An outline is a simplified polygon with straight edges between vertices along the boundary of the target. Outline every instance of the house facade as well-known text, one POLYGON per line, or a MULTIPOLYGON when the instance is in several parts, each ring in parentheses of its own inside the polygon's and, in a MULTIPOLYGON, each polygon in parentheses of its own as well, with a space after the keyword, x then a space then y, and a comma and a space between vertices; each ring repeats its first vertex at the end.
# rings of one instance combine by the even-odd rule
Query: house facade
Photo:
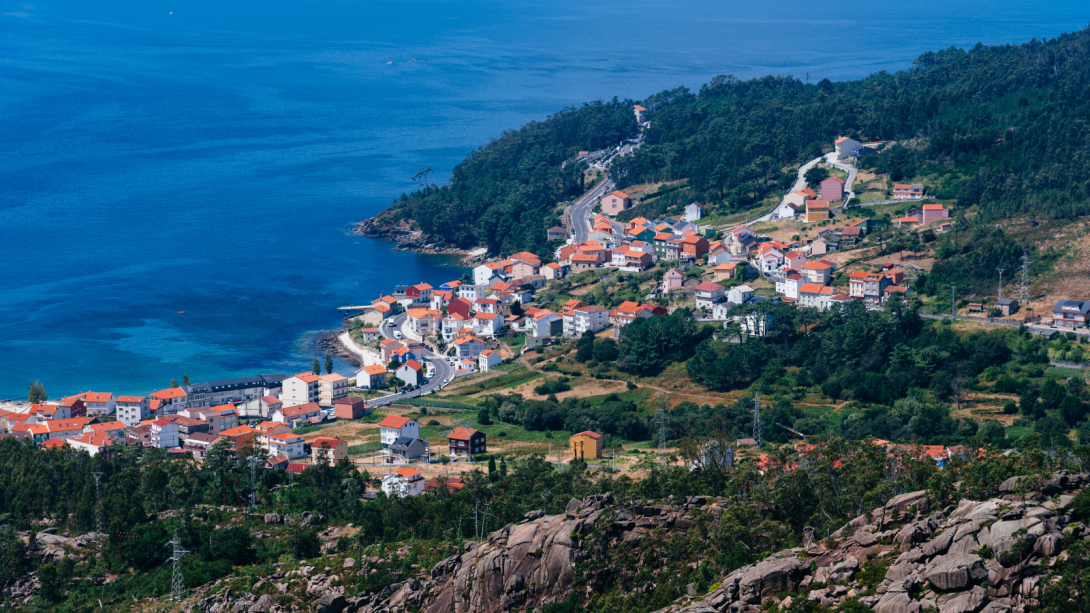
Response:
POLYGON ((923 198, 924 194, 924 188, 922 184, 895 184, 893 189, 892 196, 892 200, 919 200, 923 198))
POLYGON ((318 402, 320 395, 319 385, 320 377, 312 373, 301 373, 284 378, 281 397, 284 406, 294 406, 318 402))
POLYGON ((569 440, 570 446, 570 451, 572 459, 597 459, 602 457, 603 449, 602 447, 603 439, 602 435, 592 431, 585 431, 572 435, 569 440))
POLYGON ((613 216, 626 209, 631 208, 632 204, 632 198, 627 194, 620 191, 615 191, 602 197, 600 202, 602 214, 613 216))
POLYGON ((472 455, 486 453, 487 449, 486 440, 486 436, 483 432, 470 428, 459 427, 454 429, 451 433, 447 435, 450 453, 451 456, 466 457, 472 455))
POLYGON ((419 438, 420 424, 406 417, 392 415, 387 417, 379 424, 380 430, 380 440, 383 449, 388 449, 397 439, 402 437, 413 438, 419 438))
POLYGON ((1073 328, 1086 327, 1090 310, 1090 301, 1059 300, 1053 308, 1053 325, 1066 328, 1073 328))

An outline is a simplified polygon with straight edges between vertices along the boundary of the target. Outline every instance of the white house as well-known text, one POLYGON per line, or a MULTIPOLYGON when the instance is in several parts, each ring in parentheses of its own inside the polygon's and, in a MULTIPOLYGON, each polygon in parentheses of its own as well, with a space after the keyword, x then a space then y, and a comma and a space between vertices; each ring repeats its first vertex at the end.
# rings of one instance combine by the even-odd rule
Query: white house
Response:
POLYGON ((696 307, 711 310, 713 305, 723 301, 725 292, 725 288, 718 284, 706 281, 699 284, 695 289, 696 307))
POLYGON ((786 197, 774 211, 771 216, 775 219, 792 219, 797 215, 800 205, 787 201, 786 197))
POLYGON ((492 367, 502 363, 502 359, 498 352, 491 350, 485 350, 480 355, 478 359, 480 372, 488 372, 492 367))
POLYGON ((403 437, 412 438, 419 438, 420 428, 420 423, 405 417, 391 415, 386 417, 380 424, 380 440, 383 449, 388 449, 390 445, 399 438, 403 437))
POLYGON ((476 284, 472 285, 462 285, 457 288, 457 290, 459 297, 469 300, 471 303, 481 298, 485 298, 487 290, 491 286, 484 284, 476 284))
POLYGON ((533 336, 552 336, 553 322, 562 322, 562 317, 551 311, 539 314, 531 318, 527 318, 527 333, 533 336))
POLYGON ((705 208, 703 204, 699 202, 693 202, 685 207, 685 220, 689 222, 695 222, 701 219, 705 208))
POLYGON ((473 324, 474 332, 483 336, 494 336, 504 324, 504 319, 502 315, 495 313, 476 313, 473 319, 473 324))
POLYGON ((410 468, 398 468, 383 476, 381 488, 384 493, 389 497, 395 497, 402 498, 406 496, 415 496, 424 492, 425 481, 420 471, 410 468))
POLYGON ((497 271, 502 271, 503 265, 499 263, 487 263, 476 267, 473 270, 473 274, 474 284, 478 285, 489 286, 489 280, 495 275, 497 271))
POLYGON ((784 260, 783 254, 779 251, 772 248, 760 257, 760 268, 763 273, 771 273, 777 271, 782 267, 784 260))
POLYGON ((116 398, 115 406, 116 418, 124 423, 129 427, 134 427, 149 416, 150 412, 150 402, 148 397, 130 396, 120 396, 116 398))
POLYGON ((713 266, 728 263, 732 260, 732 255, 727 247, 716 251, 707 256, 709 266, 713 266))
POLYGON ((303 443, 304 441, 303 436, 291 433, 275 434, 268 437, 269 455, 274 456, 283 455, 291 459, 302 457, 305 455, 303 443))
POLYGON ((298 422, 308 421, 321 416, 322 411, 317 403, 307 403, 307 404, 281 408, 274 412, 271 418, 271 422, 285 423, 292 427, 298 422))
POLYGON ((362 368, 357 371, 356 376, 357 387, 368 389, 377 389, 385 386, 387 373, 386 368, 380 365, 370 365, 362 368))
POLYGON ((815 307, 820 310, 824 310, 828 308, 830 298, 835 295, 835 291, 832 287, 810 283, 806 283, 801 286, 799 290, 799 306, 815 307))
POLYGON ((799 288, 807 281, 804 277, 797 273, 791 273, 781 280, 776 281, 776 292, 788 298, 795 299, 799 299, 799 288))
POLYGON ((835 142, 836 157, 839 162, 855 156, 861 148, 861 144, 856 140, 846 137, 840 137, 835 142))
POLYGON ((717 320, 724 320, 728 319, 730 310, 737 305, 728 301, 713 304, 712 313, 712 319, 717 320))
POLYGON ((86 409, 86 415, 108 415, 115 413, 116 403, 114 394, 108 393, 87 392, 81 395, 86 409))
POLYGON ((406 382, 407 385, 414 386, 418 385, 423 382, 423 368, 421 364, 415 360, 409 360, 400 366, 396 372, 396 376, 400 379, 406 382))
POLYGON ((731 288, 727 294, 727 302, 740 305, 744 304, 752 298, 753 294, 753 289, 747 285, 742 285, 731 288))
POLYGON ((462 360, 475 360, 479 357, 480 353, 486 349, 487 345, 481 340, 472 336, 464 336, 453 341, 456 347, 457 357, 462 360))
POLYGON ((161 419, 151 423, 151 433, 150 438, 151 446, 159 448, 174 448, 179 446, 178 427, 176 423, 161 419))
POLYGON ((319 388, 320 376, 310 373, 301 373, 284 379, 282 383, 281 399, 284 406, 295 406, 319 401, 320 392, 319 388))
POLYGON ((609 323, 608 315, 609 311, 602 307, 594 305, 589 305, 576 308, 573 313, 573 320, 574 336, 580 336, 587 331, 598 332, 606 328, 609 323))

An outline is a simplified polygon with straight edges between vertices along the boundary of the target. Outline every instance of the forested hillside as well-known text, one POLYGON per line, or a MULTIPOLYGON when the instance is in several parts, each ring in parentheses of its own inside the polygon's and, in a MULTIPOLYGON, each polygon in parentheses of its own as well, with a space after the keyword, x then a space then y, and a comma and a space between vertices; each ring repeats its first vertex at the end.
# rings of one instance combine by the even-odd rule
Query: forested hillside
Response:
MULTIPOLYGON (((778 195, 790 184, 796 164, 830 149, 834 139, 844 134, 862 140, 896 140, 900 145, 867 160, 867 165, 900 181, 929 167, 944 171, 938 195, 966 207, 977 205, 984 220, 1025 213, 1054 218, 1069 218, 1090 213, 1090 160, 1086 146, 1090 139, 1090 31, 1085 30, 1048 41, 947 50, 921 55, 909 70, 893 73, 882 72, 856 81, 807 83, 788 75, 742 81, 729 76, 718 76, 695 93, 682 88, 657 94, 642 102, 652 113, 645 146, 635 155, 619 160, 610 171, 619 186, 687 178, 695 196, 729 210, 748 207, 771 195, 778 195)), ((612 101, 569 110, 504 135, 473 153, 455 169, 450 186, 404 195, 383 217, 413 219, 424 232, 456 246, 486 244, 493 250, 531 249, 544 243, 543 231, 555 202, 578 192, 578 170, 561 173, 558 164, 576 150, 610 145, 636 129, 627 102, 612 101)))
POLYGON ((1090 32, 1083 31, 1045 42, 1032 41, 1022 45, 976 46, 967 50, 953 48, 920 56, 912 69, 891 74, 882 72, 858 81, 805 83, 791 77, 770 77, 747 81, 718 76, 695 94, 680 89, 652 97, 645 104, 653 113, 646 145, 638 155, 620 162, 614 172, 620 185, 688 178, 692 187, 710 200, 724 200, 733 207, 743 207, 785 186, 783 168, 828 150, 836 136, 849 135, 858 139, 908 141, 905 146, 870 159, 872 164, 895 180, 915 174, 919 166, 932 161, 961 168, 967 178, 944 188, 964 206, 980 204, 982 213, 991 218, 1033 211, 1053 217, 1072 217, 1089 211, 1086 144, 1090 138, 1090 89, 1090 32))
POLYGON ((563 110, 541 122, 532 122, 517 130, 511 130, 472 153, 454 169, 448 186, 425 186, 410 194, 404 194, 378 217, 383 221, 410 220, 426 234, 442 243, 465 248, 486 244, 493 253, 537 248, 546 242, 544 229, 556 223, 555 209, 558 201, 582 193, 584 164, 570 165, 562 171, 561 163, 581 151, 607 148, 634 134, 636 127, 631 101, 597 102, 563 110))

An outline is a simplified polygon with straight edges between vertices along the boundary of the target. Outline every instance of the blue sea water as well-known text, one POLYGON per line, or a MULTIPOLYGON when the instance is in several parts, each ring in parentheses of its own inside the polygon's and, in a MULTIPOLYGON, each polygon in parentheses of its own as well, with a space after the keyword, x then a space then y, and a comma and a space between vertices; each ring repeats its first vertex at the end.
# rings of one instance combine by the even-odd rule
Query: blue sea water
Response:
POLYGON ((186 373, 195 381, 306 368, 315 355, 314 332, 340 325, 335 307, 370 299, 401 281, 439 283, 463 273, 451 259, 393 251, 390 244, 354 236, 346 230, 412 188, 411 175, 429 165, 445 177, 465 154, 503 131, 587 100, 644 96, 680 85, 696 88, 716 74, 842 79, 906 67, 923 51, 952 46, 1015 43, 1081 29, 1090 19, 1087 2, 924 0, 909 2, 775 0, 759 3, 736 0, 655 1, 321 0, 0 0, 0 397, 25 397, 28 383, 39 378, 52 396, 87 390, 143 395, 186 373))

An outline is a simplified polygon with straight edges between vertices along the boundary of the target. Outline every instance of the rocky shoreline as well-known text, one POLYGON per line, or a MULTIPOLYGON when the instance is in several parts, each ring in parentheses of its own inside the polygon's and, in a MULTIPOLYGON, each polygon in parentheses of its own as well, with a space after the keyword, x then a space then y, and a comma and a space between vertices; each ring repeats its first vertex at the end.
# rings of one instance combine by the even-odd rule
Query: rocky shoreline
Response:
POLYGON ((446 245, 440 240, 427 236, 421 230, 413 230, 406 222, 402 221, 392 224, 380 220, 375 217, 357 223, 351 231, 356 235, 396 242, 395 250, 406 251, 413 251, 418 253, 436 255, 450 255, 461 256, 461 261, 464 266, 472 267, 488 259, 477 250, 468 250, 456 248, 446 245))
POLYGON ((323 332, 316 342, 317 346, 326 354, 342 359, 357 367, 361 367, 362 363, 358 355, 348 350, 339 340, 339 335, 343 332, 342 330, 331 331, 323 332))

